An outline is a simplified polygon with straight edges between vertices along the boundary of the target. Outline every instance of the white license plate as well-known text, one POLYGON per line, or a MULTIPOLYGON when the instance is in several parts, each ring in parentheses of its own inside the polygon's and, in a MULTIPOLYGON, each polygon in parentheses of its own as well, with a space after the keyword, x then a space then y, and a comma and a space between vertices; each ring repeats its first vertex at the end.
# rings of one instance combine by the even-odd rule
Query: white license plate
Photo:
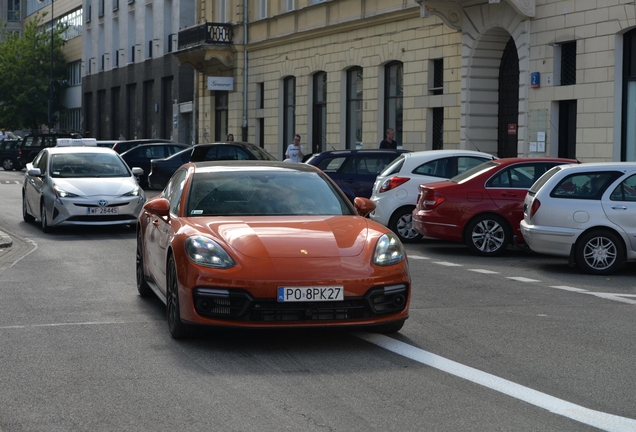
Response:
POLYGON ((117 215, 118 213, 119 208, 117 207, 91 207, 87 209, 87 214, 90 215, 117 215))
POLYGON ((343 286, 321 286, 319 287, 278 287, 278 294, 277 298, 278 302, 307 302, 330 301, 340 301, 344 300, 344 291, 343 286))

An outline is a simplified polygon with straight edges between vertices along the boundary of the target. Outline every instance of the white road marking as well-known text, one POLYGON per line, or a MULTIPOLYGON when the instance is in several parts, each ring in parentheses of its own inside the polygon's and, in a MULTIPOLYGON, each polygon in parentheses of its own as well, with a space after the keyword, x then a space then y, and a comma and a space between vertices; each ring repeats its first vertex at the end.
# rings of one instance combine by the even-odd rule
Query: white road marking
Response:
POLYGON ((575 292, 587 292, 587 290, 582 289, 573 287, 565 286, 550 286, 550 288, 560 289, 563 290, 575 292))
POLYGON ((507 279, 514 280, 519 282, 530 283, 539 282, 541 281, 533 279, 522 277, 507 277, 507 279))
POLYGON ((413 255, 408 255, 409 260, 410 259, 423 260, 428 260, 431 258, 421 256, 413 255))
POLYGON ((499 272, 491 271, 492 270, 480 269, 467 269, 470 271, 479 273, 484 274, 499 274, 499 272))
POLYGON ((433 263, 440 265, 450 267, 457 267, 462 266, 464 265, 448 262, 436 261, 433 263))
POLYGON ((397 354, 418 362, 507 395, 551 412, 599 429, 612 432, 636 432, 636 420, 605 413, 589 409, 546 394, 465 365, 442 357, 407 344, 384 335, 367 333, 354 333, 357 337, 397 354))
POLYGON ((632 295, 625 295, 613 293, 605 293, 589 292, 589 291, 584 293, 587 294, 606 299, 619 302, 630 304, 636 304, 636 300, 632 300, 623 297, 632 297, 632 295))
POLYGON ((111 325, 130 324, 145 323, 152 322, 152 320, 142 320, 138 321, 107 321, 85 322, 80 322, 74 323, 72 322, 62 323, 34 324, 24 325, 0 326, 0 330, 15 329, 40 328, 60 327, 67 326, 82 326, 105 325, 111 325))

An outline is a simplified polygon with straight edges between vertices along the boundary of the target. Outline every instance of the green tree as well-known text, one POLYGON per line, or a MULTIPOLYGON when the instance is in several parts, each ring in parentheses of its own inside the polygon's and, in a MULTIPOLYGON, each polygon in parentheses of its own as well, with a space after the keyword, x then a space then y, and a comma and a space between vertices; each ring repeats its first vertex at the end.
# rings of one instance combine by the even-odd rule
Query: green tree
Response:
MULTIPOLYGON (((25 26, 22 35, 7 31, 6 24, 0 29, 0 95, 0 125, 8 129, 37 129, 48 122, 48 112, 51 57, 51 33, 42 25, 43 19, 48 13, 39 14, 25 26)), ((61 107, 59 99, 61 89, 66 85, 67 71, 67 64, 61 48, 66 42, 61 36, 66 29, 58 24, 54 29, 53 40, 53 113, 57 112, 61 107)))

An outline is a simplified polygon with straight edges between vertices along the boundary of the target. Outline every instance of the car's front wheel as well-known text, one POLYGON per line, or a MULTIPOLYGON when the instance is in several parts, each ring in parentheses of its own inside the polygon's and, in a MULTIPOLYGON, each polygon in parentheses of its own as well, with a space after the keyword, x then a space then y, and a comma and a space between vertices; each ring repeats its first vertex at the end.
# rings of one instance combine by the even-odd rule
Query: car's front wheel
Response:
POLYGON ((26 222, 33 222, 35 219, 32 215, 28 213, 26 198, 23 192, 22 199, 22 212, 23 220, 26 222))
POLYGON ((418 242, 424 237, 413 228, 412 217, 412 212, 415 207, 402 207, 394 212, 389 222, 388 228, 392 230, 399 238, 404 243, 411 243, 418 242))
POLYGON ((147 297, 151 295, 152 291, 150 287, 146 281, 144 273, 143 250, 141 230, 137 234, 136 262, 136 281, 138 292, 141 297, 147 297))
POLYGON ((40 207, 40 216, 41 228, 44 233, 48 233, 52 230, 48 222, 45 206, 43 200, 40 207))
POLYGON ((186 325, 182 321, 180 315, 180 307, 178 291, 178 282, 176 265, 173 254, 171 255, 168 261, 167 282, 167 316, 169 329, 171 336, 175 339, 182 339, 187 337, 189 333, 186 325))
POLYGON ((607 275, 615 272, 623 263, 625 259, 624 245, 621 238, 616 234, 610 231, 604 230, 596 230, 582 234, 575 247, 575 260, 579 268, 585 273, 595 275, 607 275))
POLYGON ((13 159, 9 158, 5 158, 2 162, 2 166, 4 170, 9 171, 13 170, 15 166, 13 159))
POLYGON ((471 220, 467 226, 466 235, 466 243, 470 250, 478 255, 485 256, 497 256, 503 253, 511 242, 511 231, 506 221, 498 215, 480 215, 471 220))

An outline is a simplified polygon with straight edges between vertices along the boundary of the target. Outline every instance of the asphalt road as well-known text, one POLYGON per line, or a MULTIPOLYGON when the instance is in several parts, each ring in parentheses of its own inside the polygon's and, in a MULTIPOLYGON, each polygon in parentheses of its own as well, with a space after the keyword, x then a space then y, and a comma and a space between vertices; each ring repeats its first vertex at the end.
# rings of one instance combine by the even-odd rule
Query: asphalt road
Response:
POLYGON ((629 264, 613 277, 586 277, 560 259, 513 250, 499 259, 477 258, 461 245, 432 241, 407 246, 413 281, 411 316, 400 333, 391 337, 362 333, 311 331, 202 331, 187 341, 172 341, 167 330, 164 305, 155 299, 143 300, 136 293, 134 268, 135 234, 127 228, 64 228, 45 236, 36 224, 22 222, 20 193, 23 173, 0 171, 0 230, 12 235, 13 245, 0 253, 0 432, 35 431, 483 431, 636 431, 636 394, 632 369, 636 355, 636 307, 635 264, 629 264))

